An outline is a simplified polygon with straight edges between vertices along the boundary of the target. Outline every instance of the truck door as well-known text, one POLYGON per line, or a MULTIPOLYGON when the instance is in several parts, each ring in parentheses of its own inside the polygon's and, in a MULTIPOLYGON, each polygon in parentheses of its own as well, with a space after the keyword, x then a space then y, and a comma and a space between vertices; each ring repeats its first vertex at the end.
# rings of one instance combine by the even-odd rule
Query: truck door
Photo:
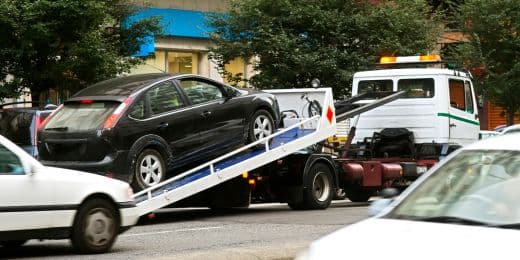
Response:
POLYGON ((450 98, 449 115, 449 124, 450 142, 458 143, 463 145, 474 142, 478 139, 478 134, 480 127, 473 89, 471 82, 467 80, 451 78, 449 81, 449 94, 450 98))

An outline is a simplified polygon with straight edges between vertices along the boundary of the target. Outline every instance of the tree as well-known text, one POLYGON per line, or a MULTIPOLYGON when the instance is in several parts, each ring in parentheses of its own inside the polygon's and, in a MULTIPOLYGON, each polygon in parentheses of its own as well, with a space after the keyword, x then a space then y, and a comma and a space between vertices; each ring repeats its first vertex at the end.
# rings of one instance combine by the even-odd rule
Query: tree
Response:
POLYGON ((92 83, 112 77, 128 70, 141 60, 129 57, 138 51, 140 45, 147 35, 161 31, 157 18, 145 19, 126 26, 120 26, 122 22, 136 11, 137 7, 124 0, 1 0, 0 5, 0 62, 0 98, 15 97, 25 88, 30 88, 34 100, 38 100, 41 92, 53 88, 60 90, 76 91, 92 83))
POLYGON ((255 60, 254 69, 260 73, 249 79, 252 85, 259 88, 279 88, 308 87, 312 78, 319 78, 323 85, 333 88, 336 95, 346 95, 350 93, 351 81, 354 72, 367 68, 376 62, 378 57, 385 55, 412 55, 425 54, 432 49, 441 31, 436 18, 425 1, 406 0, 398 1, 310 0, 231 0, 228 13, 210 15, 210 25, 216 29, 210 37, 216 45, 212 51, 221 71, 226 63, 238 57, 255 60))
POLYGON ((470 41, 459 46, 457 50, 459 59, 465 62, 467 66, 474 68, 484 68, 484 73, 477 75, 480 89, 492 102, 504 108, 506 112, 508 125, 513 124, 515 112, 520 112, 520 15, 520 0, 498 0, 494 1, 480 0, 466 0, 460 9, 460 20, 464 30, 470 41))

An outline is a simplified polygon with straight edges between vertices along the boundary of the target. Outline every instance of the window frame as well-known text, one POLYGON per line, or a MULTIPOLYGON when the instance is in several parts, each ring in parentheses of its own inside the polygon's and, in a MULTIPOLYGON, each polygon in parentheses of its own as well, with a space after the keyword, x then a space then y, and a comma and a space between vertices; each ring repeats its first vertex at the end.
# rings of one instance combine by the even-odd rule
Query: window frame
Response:
POLYGON ((186 99, 189 103, 189 106, 198 106, 216 102, 224 100, 228 95, 226 91, 225 90, 223 85, 217 82, 214 82, 199 78, 185 77, 187 78, 179 78, 175 80, 178 87, 182 92, 186 99), (192 81, 204 83, 204 84, 216 87, 219 91, 221 95, 221 97, 219 98, 198 103, 193 102, 192 97, 191 99, 182 84, 183 81, 192 81))

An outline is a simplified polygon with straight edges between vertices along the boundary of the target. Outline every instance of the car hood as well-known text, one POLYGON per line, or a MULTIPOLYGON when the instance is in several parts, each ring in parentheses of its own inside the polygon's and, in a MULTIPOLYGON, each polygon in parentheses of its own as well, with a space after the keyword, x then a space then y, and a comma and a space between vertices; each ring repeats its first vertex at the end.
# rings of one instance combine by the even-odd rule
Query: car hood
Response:
POLYGON ((312 243, 308 251, 303 259, 393 259, 405 260, 411 259, 518 259, 517 240, 520 234, 518 230, 436 223, 414 221, 371 218, 341 229, 312 243))
POLYGON ((122 189, 126 191, 128 184, 122 181, 95 174, 62 168, 50 167, 45 166, 43 169, 49 178, 57 180, 62 184, 79 185, 85 186, 90 184, 97 188, 101 190, 111 191, 119 191, 122 189))

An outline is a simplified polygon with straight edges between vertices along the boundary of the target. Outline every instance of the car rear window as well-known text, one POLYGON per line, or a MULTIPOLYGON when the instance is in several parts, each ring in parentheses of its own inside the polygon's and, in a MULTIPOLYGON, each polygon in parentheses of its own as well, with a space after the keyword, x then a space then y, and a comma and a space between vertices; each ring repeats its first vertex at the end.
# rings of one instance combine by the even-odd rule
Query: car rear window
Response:
POLYGON ((30 128, 32 120, 34 114, 29 112, 12 110, 7 109, 0 112, 0 134, 7 138, 13 142, 19 145, 31 145, 31 137, 30 128))
POLYGON ((101 128, 107 118, 120 103, 112 101, 95 101, 86 103, 76 102, 66 103, 49 121, 45 126, 43 130, 56 129, 65 129, 68 131, 81 131, 99 129, 101 128))

